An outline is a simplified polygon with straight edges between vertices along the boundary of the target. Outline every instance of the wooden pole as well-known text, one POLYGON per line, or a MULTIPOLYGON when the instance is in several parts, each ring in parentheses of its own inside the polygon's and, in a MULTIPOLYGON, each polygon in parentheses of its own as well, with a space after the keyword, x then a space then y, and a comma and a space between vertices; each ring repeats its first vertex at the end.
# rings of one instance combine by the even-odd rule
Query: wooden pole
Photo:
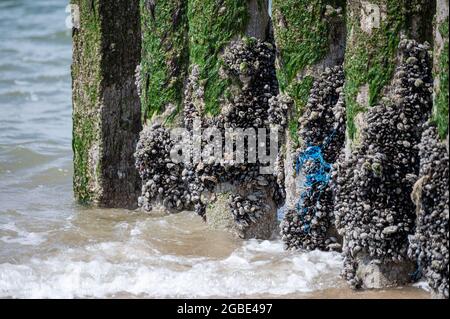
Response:
POLYGON ((72 4, 79 13, 79 21, 73 29, 73 62, 72 67, 73 91, 73 141, 74 163, 74 191, 76 199, 80 202, 106 207, 136 207, 139 188, 139 179, 135 169, 133 155, 141 126, 140 121, 140 105, 134 78, 134 71, 140 60, 140 34, 138 0, 119 0, 115 1, 99 0, 73 0, 72 4))

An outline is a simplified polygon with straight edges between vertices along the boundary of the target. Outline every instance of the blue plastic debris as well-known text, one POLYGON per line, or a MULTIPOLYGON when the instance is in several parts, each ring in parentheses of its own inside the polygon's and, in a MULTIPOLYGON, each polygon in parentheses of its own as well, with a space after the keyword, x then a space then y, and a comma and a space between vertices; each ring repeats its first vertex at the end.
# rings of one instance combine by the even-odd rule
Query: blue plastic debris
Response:
POLYGON ((336 132, 335 129, 320 146, 310 145, 302 152, 299 155, 296 162, 296 171, 297 175, 303 174, 304 178, 303 183, 300 187, 301 191, 300 199, 297 203, 296 208, 297 212, 303 223, 303 230, 305 233, 309 233, 311 229, 310 223, 304 220, 304 216, 307 215, 314 216, 317 210, 316 206, 320 199, 321 194, 330 182, 332 165, 324 159, 323 149, 327 147, 336 132), (308 207, 303 207, 303 203, 307 197, 313 200, 313 205, 308 205, 308 207))

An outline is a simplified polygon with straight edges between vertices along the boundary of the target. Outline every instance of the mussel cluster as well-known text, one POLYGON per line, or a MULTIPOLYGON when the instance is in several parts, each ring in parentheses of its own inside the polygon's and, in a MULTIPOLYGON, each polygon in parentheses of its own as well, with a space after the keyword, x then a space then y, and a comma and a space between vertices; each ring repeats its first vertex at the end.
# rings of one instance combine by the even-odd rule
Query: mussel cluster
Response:
POLYGON ((324 157, 327 162, 332 163, 336 160, 340 153, 345 139, 345 105, 343 91, 344 81, 344 74, 342 66, 334 66, 325 70, 314 82, 306 105, 303 110, 303 114, 299 119, 299 129, 298 134, 301 145, 298 151, 300 153, 305 150, 308 146, 322 146, 324 157))
POLYGON ((449 238, 449 156, 446 146, 440 139, 436 129, 433 125, 428 124, 422 135, 422 139, 419 147, 420 161, 420 170, 419 179, 414 186, 412 197, 416 204, 417 210, 416 229, 414 235, 410 239, 409 253, 410 257, 417 260, 418 270, 427 280, 434 293, 443 298, 449 298, 449 252, 448 248, 449 238))
POLYGON ((299 120, 299 133, 300 147, 297 151, 297 172, 300 176, 300 186, 301 194, 295 209, 288 209, 280 226, 282 239, 286 249, 308 249, 336 250, 341 247, 332 230, 334 223, 332 192, 328 184, 330 177, 331 165, 337 158, 343 146, 345 138, 345 108, 342 90, 344 82, 344 75, 341 65, 326 69, 314 82, 308 101, 299 120))
POLYGON ((268 119, 269 123, 279 125, 286 128, 288 121, 288 116, 289 110, 292 110, 294 101, 292 99, 289 95, 282 93, 269 99, 268 119))
POLYGON ((225 128, 231 127, 246 128, 250 127, 259 128, 264 127, 267 122, 269 103, 269 99, 278 94, 278 83, 275 70, 275 50, 272 44, 260 41, 254 38, 245 38, 244 40, 233 42, 225 51, 222 57, 225 65, 225 71, 230 78, 238 79, 240 83, 240 92, 234 95, 231 102, 225 107, 225 111, 223 115, 223 123, 225 128))
MULTIPOLYGON (((255 189, 254 194, 247 194, 245 199, 240 200, 237 192, 230 202, 230 207, 243 205, 244 209, 248 206, 244 201, 252 201, 253 196, 258 198, 258 203, 251 203, 250 211, 245 214, 235 214, 230 210, 238 224, 242 227, 254 221, 267 211, 264 196, 257 197, 259 187, 270 189, 270 198, 280 204, 284 199, 284 193, 276 174, 261 175, 260 170, 262 163, 241 163, 225 155, 222 159, 204 158, 199 162, 172 163, 170 153, 176 143, 170 139, 169 131, 162 126, 154 125, 144 129, 137 147, 136 155, 136 165, 143 180, 142 194, 138 204, 146 210, 152 210, 152 201, 162 201, 165 208, 171 210, 179 210, 193 207, 200 216, 205 217, 206 206, 210 203, 211 198, 207 193, 214 193, 216 186, 221 183, 228 183, 239 186, 246 185, 246 189, 255 189)), ((268 134, 267 112, 269 105, 269 99, 278 93, 278 84, 275 73, 275 50, 272 44, 263 42, 253 38, 246 38, 232 42, 224 51, 221 57, 223 64, 221 76, 231 81, 230 89, 234 92, 222 102, 221 114, 212 117, 204 115, 204 82, 200 81, 199 67, 193 66, 186 85, 184 104, 184 123, 188 133, 193 134, 195 120, 200 124, 199 129, 204 130, 213 127, 219 129, 224 139, 226 129, 239 128, 266 128, 268 134)), ((248 158, 249 144, 246 140, 245 158, 248 158)), ((208 141, 202 139, 201 144, 203 150, 208 141)))
POLYGON ((400 62, 395 72, 390 94, 378 105, 370 108, 366 114, 365 123, 360 132, 360 142, 349 155, 342 154, 333 171, 333 187, 335 195, 335 213, 337 230, 344 238, 343 253, 345 258, 343 276, 352 286, 357 287, 362 283, 356 275, 356 258, 364 256, 382 263, 403 261, 407 258, 408 236, 414 231, 415 208, 410 196, 419 166, 418 145, 420 141, 421 127, 429 115, 432 103, 431 99, 432 83, 428 45, 423 45, 411 40, 402 40, 398 46, 401 53, 400 62))
POLYGON ((194 125, 194 121, 197 120, 201 123, 202 121, 201 113, 204 96, 204 87, 200 83, 200 70, 198 65, 194 65, 187 79, 184 92, 184 108, 183 112, 184 118, 184 125, 186 129, 190 132, 192 132, 194 125), (200 106, 197 105, 200 104, 200 106))
POLYGON ((264 203, 264 195, 261 193, 255 192, 250 195, 246 196, 242 196, 238 194, 231 194, 229 197, 229 207, 232 214, 237 225, 242 228, 247 227, 252 223, 256 223, 260 217, 261 217, 270 210, 270 206, 264 203))
POLYGON ((159 203, 166 209, 170 211, 179 211, 185 209, 189 209, 191 205, 191 195, 188 188, 188 180, 182 178, 183 174, 185 170, 183 164, 172 162, 170 153, 174 149, 175 143, 171 138, 170 133, 167 129, 159 125, 147 126, 141 131, 135 154, 135 164, 142 180, 142 193, 138 200, 138 206, 147 211, 151 211, 153 207, 152 203, 159 203))
MULTIPOLYGON (((232 96, 224 103, 220 114, 213 117, 201 116, 202 112, 198 107, 203 98, 203 90, 198 83, 198 76, 195 72, 191 73, 186 91, 185 112, 185 124, 189 129, 195 119, 200 119, 202 128, 215 127, 220 129, 224 137, 226 129, 240 128, 244 129, 251 128, 268 128, 267 119, 267 110, 269 106, 269 99, 278 93, 278 84, 275 72, 275 51, 272 44, 252 38, 245 38, 241 40, 232 42, 225 50, 222 56, 223 62, 222 74, 234 83, 230 88, 233 92, 232 96)), ((198 177, 197 181, 203 191, 208 192, 214 192, 215 187, 221 183, 228 183, 238 186, 246 185, 247 189, 262 187, 270 189, 274 200, 280 203, 284 200, 283 188, 277 181, 277 175, 260 175, 260 168, 262 164, 258 161, 254 163, 239 163, 233 158, 229 158, 225 155, 221 161, 204 162, 195 165, 195 172, 198 177)), ((250 211, 242 215, 238 206, 243 204, 242 196, 236 193, 230 196, 230 211, 239 227, 245 227, 255 221, 266 212, 263 195, 258 199, 260 203, 250 205, 250 211)), ((201 202, 196 206, 196 210, 199 215, 204 216, 206 203, 201 202)), ((255 151, 246 141, 244 155, 246 159, 249 151, 255 151)), ((245 199, 250 202, 257 192, 245 199)), ((249 205, 245 204, 241 210, 249 205)))

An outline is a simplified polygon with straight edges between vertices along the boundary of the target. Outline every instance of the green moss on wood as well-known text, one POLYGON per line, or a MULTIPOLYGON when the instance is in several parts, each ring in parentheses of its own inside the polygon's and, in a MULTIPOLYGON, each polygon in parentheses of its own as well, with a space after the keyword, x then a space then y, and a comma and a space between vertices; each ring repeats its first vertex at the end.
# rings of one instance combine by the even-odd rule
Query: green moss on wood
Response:
POLYGON ((277 75, 280 85, 282 91, 286 90, 291 83, 296 77, 298 73, 307 67, 319 62, 326 54, 328 50, 328 33, 327 24, 324 17, 325 7, 322 0, 273 0, 272 8, 275 34, 279 56, 278 62, 280 66, 278 69, 277 75))
POLYGON ((291 118, 289 122, 289 132, 291 139, 294 144, 296 148, 299 144, 298 129, 298 120, 302 113, 303 109, 307 102, 313 85, 314 80, 314 76, 306 76, 300 81, 295 81, 287 88, 286 93, 293 99, 295 107, 292 111, 291 118))
POLYGON ((212 0, 190 0, 188 4, 189 38, 189 47, 190 65, 199 65, 201 85, 203 83, 205 90, 205 94, 204 98, 205 106, 204 113, 215 115, 219 113, 220 109, 220 102, 223 95, 230 83, 230 80, 222 78, 219 73, 221 63, 219 56, 223 49, 235 36, 244 33, 249 17, 247 0, 224 0, 220 1, 212 0))
POLYGON ((181 108, 183 92, 183 84, 187 69, 189 52, 188 48, 187 1, 179 0, 156 1, 153 7, 148 0, 140 0, 141 13, 142 45, 141 80, 142 91, 141 93, 142 117, 144 121, 162 113, 169 104, 175 106, 175 112, 168 117, 167 122, 174 118, 181 108))
POLYGON ((282 92, 286 90, 299 73, 309 66, 311 66, 321 61, 328 52, 329 46, 329 40, 330 26, 325 15, 327 5, 335 7, 341 7, 345 6, 345 1, 341 0, 273 0, 272 9, 276 42, 279 53, 279 66, 277 74, 282 92))
POLYGON ((344 65, 346 78, 345 90, 347 115, 347 131, 350 138, 355 139, 357 135, 357 130, 355 119, 358 113, 366 111, 366 106, 357 103, 357 94, 364 85, 368 85, 368 106, 371 107, 379 102, 384 88, 389 84, 395 70, 398 45, 402 33, 422 41, 427 37, 427 32, 423 31, 430 19, 427 15, 431 15, 434 8, 422 0, 407 1, 401 0, 373 0, 368 3, 379 5, 380 9, 385 6, 385 19, 380 19, 380 28, 373 28, 370 35, 361 30, 361 10, 359 1, 351 0, 347 8, 349 12, 347 16, 347 45, 344 65), (418 34, 409 34, 414 28, 418 34), (411 27, 415 23, 419 23, 419 26, 411 27))
POLYGON ((293 100, 294 100, 296 108, 295 111, 299 117, 302 113, 302 109, 306 104, 308 100, 313 84, 314 80, 314 76, 306 76, 300 81, 295 81, 288 87, 286 91, 293 100))
POLYGON ((293 147, 296 148, 299 144, 300 140, 299 139, 298 131, 299 127, 298 126, 298 122, 297 117, 294 116, 294 117, 289 120, 288 127, 289 135, 293 144, 293 147))
POLYGON ((278 54, 278 60, 277 77, 282 91, 288 94, 294 101, 295 107, 292 111, 290 120, 288 124, 289 134, 295 148, 298 144, 298 119, 301 115, 303 108, 306 104, 315 78, 309 75, 299 76, 301 74, 308 74, 307 69, 321 62, 329 52, 329 37, 331 25, 326 14, 327 6, 345 8, 345 0, 272 0, 272 15, 278 54))
POLYGON ((73 140, 72 144, 74 156, 74 192, 77 200, 83 203, 87 203, 93 200, 94 194, 91 187, 92 182, 96 179, 95 172, 90 171, 88 163, 89 159, 89 154, 96 141, 98 141, 100 133, 98 129, 95 125, 95 120, 98 116, 97 110, 100 102, 100 90, 101 76, 100 67, 101 63, 100 58, 101 40, 100 19, 97 14, 99 7, 98 0, 72 0, 72 4, 78 5, 80 14, 80 21, 81 29, 74 32, 74 62, 72 66, 72 74, 74 90, 73 99, 74 106, 73 115, 73 140))
POLYGON ((83 204, 86 204, 92 201, 94 195, 89 185, 93 177, 89 167, 89 153, 97 136, 93 121, 77 114, 73 114, 73 124, 77 129, 73 136, 72 143, 74 154, 74 189, 75 195, 78 201, 83 204))
POLYGON ((406 13, 404 5, 401 1, 393 0, 372 1, 380 5, 386 4, 386 19, 380 22, 380 28, 373 28, 370 36, 362 30, 360 24, 360 12, 354 12, 360 8, 349 8, 349 10, 356 10, 348 16, 347 23, 348 34, 346 55, 345 58, 345 66, 346 82, 345 86, 347 117, 347 128, 350 139, 355 139, 357 131, 355 120, 356 115, 360 112, 365 111, 365 106, 359 105, 356 99, 359 91, 363 85, 368 84, 369 90, 368 102, 369 106, 375 105, 379 100, 383 88, 390 83, 392 77, 395 69, 396 63, 395 63, 398 45, 400 38, 400 32, 404 29, 406 21, 406 13))
POLYGON ((435 93, 434 105, 433 120, 437 127, 439 134, 442 139, 445 139, 448 133, 449 100, 449 43, 448 39, 449 25, 449 17, 438 26, 439 32, 442 36, 444 40, 443 47, 436 59, 437 59, 437 68, 435 76, 438 78, 438 87, 435 93))

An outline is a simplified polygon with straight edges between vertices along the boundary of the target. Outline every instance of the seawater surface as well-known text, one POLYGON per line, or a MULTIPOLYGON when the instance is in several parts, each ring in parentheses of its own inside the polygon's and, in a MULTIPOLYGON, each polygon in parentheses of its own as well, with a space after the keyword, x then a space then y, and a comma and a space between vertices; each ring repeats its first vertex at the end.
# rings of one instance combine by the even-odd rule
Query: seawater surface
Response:
POLYGON ((0 298, 59 298, 114 297, 119 298, 170 297, 205 298, 226 297, 350 298, 428 298, 428 293, 421 289, 412 287, 366 292, 352 292, 339 277, 342 266, 342 257, 336 253, 283 251, 281 240, 262 241, 254 240, 242 241, 232 238, 229 234, 209 231, 199 217, 189 212, 167 216, 151 216, 137 212, 115 209, 90 209, 79 206, 73 201, 72 182, 71 115, 71 31, 65 26, 67 1, 49 0, 0 0, 0 298))

